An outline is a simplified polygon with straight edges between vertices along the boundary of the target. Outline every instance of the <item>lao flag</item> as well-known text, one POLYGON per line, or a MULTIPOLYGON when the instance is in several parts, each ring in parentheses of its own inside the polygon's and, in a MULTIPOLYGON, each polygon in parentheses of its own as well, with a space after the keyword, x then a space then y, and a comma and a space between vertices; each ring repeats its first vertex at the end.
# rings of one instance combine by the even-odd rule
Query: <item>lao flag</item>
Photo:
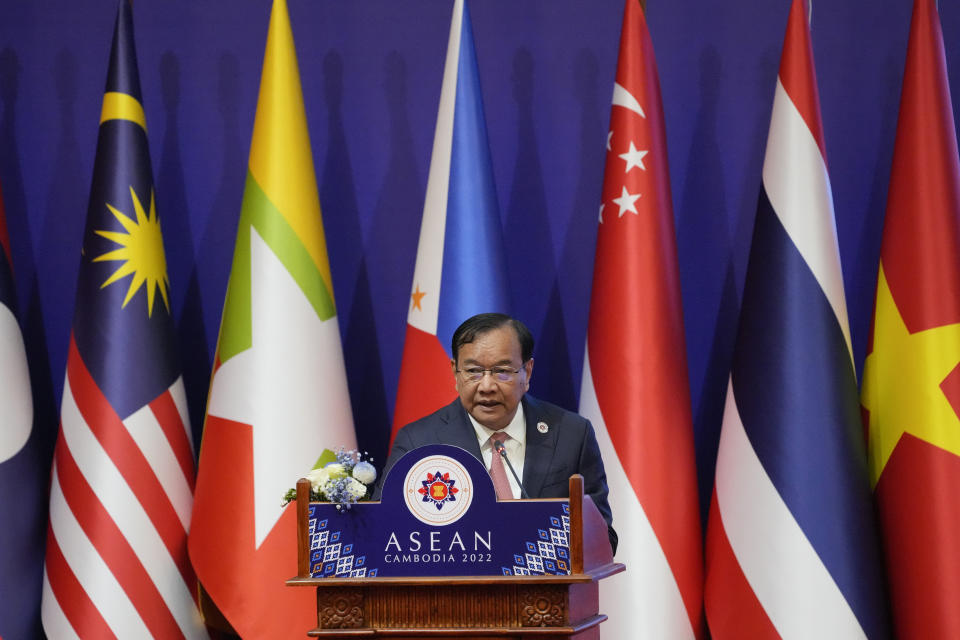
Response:
POLYGON ((411 296, 391 439, 401 427, 449 403, 456 395, 450 364, 450 343, 455 328, 466 319, 480 312, 508 312, 509 298, 500 217, 494 182, 469 10, 463 0, 456 0, 453 12, 411 296))
POLYGON ((0 638, 29 638, 38 636, 43 557, 43 531, 46 521, 47 460, 39 460, 40 448, 33 434, 33 408, 26 355, 19 325, 15 313, 16 308, 9 239, 7 234, 3 201, 0 193, 0 523, 0 610, 0 638))
POLYGON ((178 366, 161 225, 157 210, 135 50, 131 6, 124 0, 119 4, 102 111, 78 277, 76 301, 51 484, 42 610, 43 627, 49 638, 206 638, 196 603, 196 581, 187 556, 194 477, 194 462, 182 379, 178 366))
POLYGON ((612 103, 580 407, 581 413, 594 423, 606 467, 615 522, 621 541, 617 559, 626 562, 629 571, 601 583, 601 596, 610 617, 602 632, 610 637, 690 638, 702 636, 702 556, 692 426, 678 267, 664 125, 656 63, 644 13, 638 0, 626 0, 618 65, 612 103))
POLYGON ((880 256, 871 340, 864 370, 862 404, 867 417, 870 471, 882 526, 896 635, 902 639, 960 638, 960 550, 957 545, 957 532, 960 527, 960 250, 960 165, 940 20, 934 0, 918 0, 914 3, 880 256))
POLYGON ((882 574, 870 494, 831 193, 808 26, 802 0, 794 0, 790 13, 773 105, 758 206, 722 426, 707 534, 705 601, 708 622, 713 638, 882 638, 888 635, 882 574))

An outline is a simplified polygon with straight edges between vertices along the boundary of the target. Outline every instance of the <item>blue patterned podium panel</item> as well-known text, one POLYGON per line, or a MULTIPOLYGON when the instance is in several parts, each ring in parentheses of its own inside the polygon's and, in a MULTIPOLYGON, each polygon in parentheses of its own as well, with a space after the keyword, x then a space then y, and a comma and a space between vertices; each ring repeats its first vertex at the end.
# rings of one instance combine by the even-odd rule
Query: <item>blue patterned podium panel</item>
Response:
POLYGON ((309 511, 310 573, 312 578, 512 575, 566 575, 570 573, 569 534, 570 530, 569 501, 564 499, 497 501, 492 483, 482 463, 465 450, 447 445, 433 445, 410 451, 396 463, 385 480, 381 502, 362 502, 342 511, 329 503, 311 503, 309 511))

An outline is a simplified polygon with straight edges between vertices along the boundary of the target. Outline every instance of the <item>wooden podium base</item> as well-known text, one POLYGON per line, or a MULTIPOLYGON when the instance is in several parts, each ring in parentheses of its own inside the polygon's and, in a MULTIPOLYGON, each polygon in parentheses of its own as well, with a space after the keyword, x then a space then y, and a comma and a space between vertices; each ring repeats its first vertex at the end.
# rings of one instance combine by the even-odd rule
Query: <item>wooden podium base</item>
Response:
POLYGON ((599 624, 608 617, 599 613, 598 580, 624 569, 622 564, 612 564, 589 573, 569 576, 462 576, 454 577, 337 579, 291 578, 287 584, 292 586, 315 587, 317 592, 318 627, 307 632, 308 636, 328 638, 392 638, 396 640, 472 638, 472 640, 522 638, 599 640, 599 624))

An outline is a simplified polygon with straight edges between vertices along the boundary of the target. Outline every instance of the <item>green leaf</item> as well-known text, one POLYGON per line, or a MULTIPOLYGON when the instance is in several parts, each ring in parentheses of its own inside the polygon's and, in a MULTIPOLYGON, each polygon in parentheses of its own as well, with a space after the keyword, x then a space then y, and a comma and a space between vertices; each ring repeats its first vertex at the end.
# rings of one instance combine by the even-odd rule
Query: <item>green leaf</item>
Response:
POLYGON ((315 464, 311 469, 318 469, 323 467, 327 465, 328 463, 336 461, 336 453, 329 449, 324 449, 320 456, 317 460, 315 464))

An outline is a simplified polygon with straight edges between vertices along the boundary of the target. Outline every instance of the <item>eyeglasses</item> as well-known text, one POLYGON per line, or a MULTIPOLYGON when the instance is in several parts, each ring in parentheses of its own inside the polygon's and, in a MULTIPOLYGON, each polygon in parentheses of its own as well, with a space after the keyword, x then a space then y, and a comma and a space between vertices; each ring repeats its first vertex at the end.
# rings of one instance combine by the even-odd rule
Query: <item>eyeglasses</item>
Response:
POLYGON ((456 370, 463 381, 471 383, 477 383, 481 381, 486 373, 490 373, 495 380, 501 382, 511 382, 514 378, 522 369, 522 367, 517 369, 499 366, 488 369, 478 367, 472 367, 462 370, 456 370))

